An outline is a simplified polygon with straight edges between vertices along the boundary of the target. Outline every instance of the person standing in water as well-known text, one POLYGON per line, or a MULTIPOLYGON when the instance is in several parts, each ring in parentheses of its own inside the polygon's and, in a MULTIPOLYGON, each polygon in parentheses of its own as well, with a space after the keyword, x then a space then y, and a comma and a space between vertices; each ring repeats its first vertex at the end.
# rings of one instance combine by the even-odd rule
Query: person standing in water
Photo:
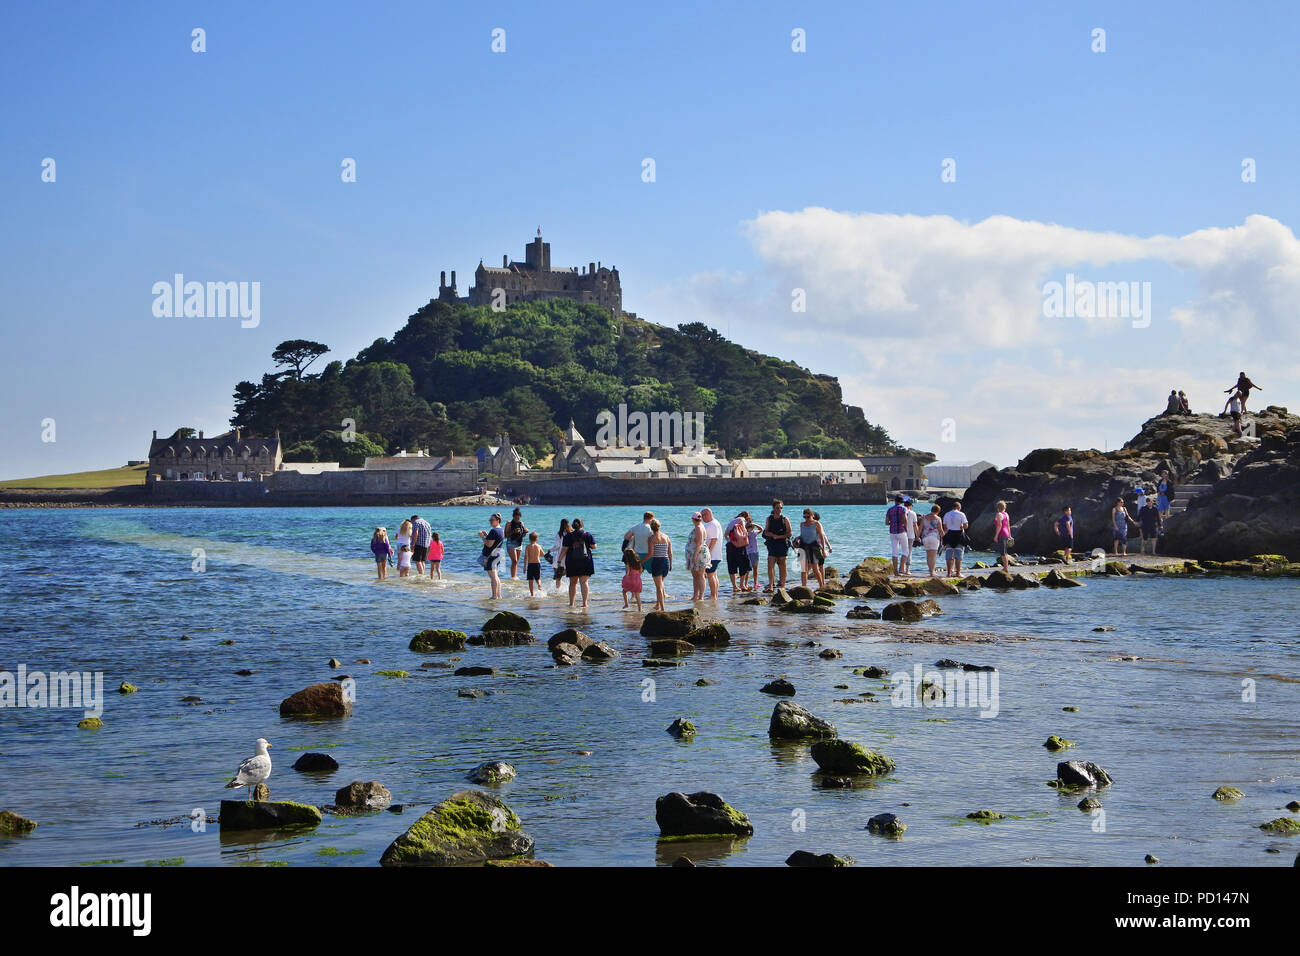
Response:
POLYGON ((428 522, 417 515, 412 515, 409 520, 412 526, 411 535, 412 557, 417 576, 423 575, 427 558, 428 546, 431 540, 432 530, 428 522))
POLYGON ((672 569, 673 558, 671 538, 662 532, 659 520, 651 518, 649 525, 652 533, 648 543, 651 550, 650 569, 656 592, 656 601, 655 610, 664 611, 666 607, 665 577, 672 569))
POLYGON ((793 530, 789 519, 782 514, 783 502, 779 499, 773 499, 771 512, 766 520, 762 534, 768 551, 768 583, 764 592, 772 592, 776 589, 785 588, 787 580, 787 557, 793 530), (779 583, 774 583, 775 572, 779 569, 779 583))
POLYGON ((504 541, 504 534, 501 527, 501 514, 495 513, 490 516, 490 530, 477 532, 484 543, 479 563, 489 575, 491 598, 497 601, 501 596, 501 587, 499 572, 504 541))
POLYGON ((555 591, 559 592, 565 573, 563 554, 564 540, 571 531, 569 519, 562 519, 555 537, 550 554, 554 563, 554 570, 553 575, 555 591))
POLYGON ((902 559, 902 576, 910 576, 910 560, 912 552, 917 542, 917 532, 918 528, 917 515, 913 509, 913 499, 907 496, 904 500, 905 518, 907 525, 908 547, 902 559))
POLYGON ((1000 555, 1000 559, 1004 572, 1010 574, 1010 543, 1012 539, 1010 528, 1010 523, 1006 501, 998 501, 996 505, 996 513, 994 517, 994 552, 1000 555))
POLYGON ((573 607, 577 590, 581 588, 582 600, 581 609, 586 610, 589 605, 589 578, 594 572, 594 562, 593 553, 597 546, 593 536, 584 530, 582 519, 576 517, 572 523, 572 529, 566 537, 561 552, 561 559, 565 561, 566 574, 569 580, 569 608, 573 607))
POLYGON ((1126 556, 1126 552, 1129 523, 1137 523, 1133 517, 1129 514, 1122 498, 1117 498, 1111 513, 1113 526, 1114 552, 1115 556, 1126 556))
POLYGON ((517 579, 517 572, 525 535, 529 533, 522 520, 521 510, 516 507, 513 511, 512 517, 504 530, 507 543, 507 550, 511 560, 511 579, 517 579))
POLYGON ((541 566, 543 550, 538 541, 538 533, 530 532, 527 546, 524 552, 524 560, 530 596, 534 595, 536 586, 536 593, 541 593, 543 589, 541 581, 541 566))
POLYGON ((906 509, 903 504, 903 497, 900 493, 894 496, 894 503, 886 512, 884 518, 891 545, 891 560, 893 572, 896 576, 902 574, 903 564, 903 558, 910 550, 910 545, 907 529, 906 509))
POLYGON ((930 513, 921 517, 919 531, 922 545, 925 549, 929 576, 932 578, 940 576, 936 573, 936 562, 942 536, 942 523, 939 505, 933 505, 930 513))
POLYGON ((821 524, 812 510, 807 508, 803 511, 803 521, 799 528, 800 543, 804 556, 801 574, 801 582, 805 587, 808 583, 808 573, 810 568, 817 580, 819 589, 825 587, 825 558, 831 549, 821 524))
POLYGON ((386 528, 380 526, 375 529, 370 545, 371 550, 377 565, 377 580, 385 580, 387 567, 393 553, 391 545, 388 540, 386 528))

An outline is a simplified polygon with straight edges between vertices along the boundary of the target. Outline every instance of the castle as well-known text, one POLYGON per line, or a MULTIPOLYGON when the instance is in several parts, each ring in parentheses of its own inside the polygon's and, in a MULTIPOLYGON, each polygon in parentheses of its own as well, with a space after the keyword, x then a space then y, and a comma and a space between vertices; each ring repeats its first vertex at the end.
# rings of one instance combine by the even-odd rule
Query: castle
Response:
POLYGON ((525 247, 525 261, 512 261, 504 254, 502 267, 486 267, 481 260, 475 272, 475 284, 470 288, 468 297, 458 297, 455 271, 451 271, 451 284, 447 285, 447 272, 441 273, 438 301, 451 303, 464 302, 472 306, 493 305, 503 308, 516 303, 564 298, 595 305, 608 310, 616 316, 622 315, 621 285, 618 270, 613 267, 604 267, 600 262, 590 262, 585 268, 551 269, 550 244, 543 241, 539 227, 537 237, 525 247))

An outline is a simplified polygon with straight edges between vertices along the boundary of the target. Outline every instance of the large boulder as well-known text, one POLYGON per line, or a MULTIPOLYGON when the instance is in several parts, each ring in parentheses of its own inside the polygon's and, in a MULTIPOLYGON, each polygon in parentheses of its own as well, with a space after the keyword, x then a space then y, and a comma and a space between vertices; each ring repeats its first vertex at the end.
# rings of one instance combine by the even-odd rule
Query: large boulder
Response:
POLYGON ((682 640, 667 638, 649 641, 649 651, 651 655, 661 657, 676 657, 685 656, 693 653, 695 649, 695 644, 682 640))
POLYGON ((782 700, 777 703, 772 713, 769 725, 769 737, 782 739, 832 738, 837 736, 837 730, 832 723, 816 716, 800 705, 788 700, 782 700))
POLYGON ((307 752, 300 755, 292 766, 295 771, 304 772, 312 772, 333 771, 339 769, 339 763, 330 755, 325 753, 307 752))
POLYGON ((35 829, 38 823, 7 810, 0 811, 0 836, 10 837, 28 833, 35 829))
POLYGON ((456 793, 437 804, 423 815, 384 851, 380 863, 385 866, 423 865, 432 866, 456 866, 529 855, 533 850, 534 840, 522 830, 518 816, 500 799, 484 791, 468 790, 456 793))
POLYGON ((485 633, 491 631, 510 631, 527 633, 531 631, 531 626, 528 620, 522 616, 507 610, 500 610, 481 626, 485 633))
POLYGON ((478 646, 494 647, 513 646, 525 646, 538 643, 537 639, 530 632, 499 629, 485 631, 481 634, 473 635, 468 638, 468 644, 478 646))
POLYGON ((927 600, 916 602, 908 600, 887 604, 881 611, 881 620, 909 623, 914 623, 924 618, 942 613, 937 603, 932 600, 927 600))
POLYGON ((877 557, 868 557, 853 568, 845 582, 844 589, 852 591, 853 587, 870 587, 880 584, 887 584, 892 573, 892 564, 889 559, 877 557))
POLYGON ((837 738, 817 741, 811 748, 811 754, 821 771, 825 773, 838 774, 842 773, 880 775, 892 772, 895 766, 893 761, 886 756, 849 741, 837 738))
POLYGON ((284 829, 314 827, 321 823, 322 816, 318 807, 290 801, 252 801, 222 800, 220 804, 219 821, 221 830, 284 829))
POLYGON ((645 637, 657 637, 684 638, 697 627, 697 613, 692 607, 675 611, 651 611, 645 616, 639 633, 645 637))
POLYGON ((724 624, 720 622, 712 622, 693 629, 685 635, 684 640, 696 646, 720 646, 730 643, 730 633, 724 624))
POLYGON ((662 837, 720 837, 753 835, 754 829, 746 815, 727 804, 718 794, 702 791, 687 795, 679 792, 672 792, 656 799, 655 815, 662 837))
POLYGON ((500 760, 481 763, 467 774, 467 779, 474 784, 496 786, 517 778, 517 772, 513 766, 500 760))
POLYGON ((1059 762, 1057 768, 1057 785, 1064 788, 1102 788, 1108 786, 1112 783, 1112 779, 1108 773, 1095 763, 1075 760, 1059 762))
POLYGON ((552 651, 560 644, 568 644, 576 647, 581 651, 596 642, 583 632, 573 628, 567 628, 551 636, 547 641, 548 649, 552 651))
POLYGON ((447 629, 427 629, 413 636, 409 645, 410 650, 420 652, 460 651, 464 649, 468 639, 465 633, 457 630, 447 629))
POLYGON ((282 717, 302 716, 325 717, 341 717, 351 715, 353 706, 341 683, 327 682, 312 685, 297 692, 281 702, 279 712, 282 717))
POLYGON ((607 642, 601 641, 592 643, 582 649, 581 655, 583 659, 590 662, 601 663, 606 662, 620 656, 618 651, 607 642))
POLYGON ((392 803, 392 794, 386 787, 377 781, 354 781, 347 786, 339 789, 335 796, 335 806, 343 810, 369 812, 383 810, 392 803))

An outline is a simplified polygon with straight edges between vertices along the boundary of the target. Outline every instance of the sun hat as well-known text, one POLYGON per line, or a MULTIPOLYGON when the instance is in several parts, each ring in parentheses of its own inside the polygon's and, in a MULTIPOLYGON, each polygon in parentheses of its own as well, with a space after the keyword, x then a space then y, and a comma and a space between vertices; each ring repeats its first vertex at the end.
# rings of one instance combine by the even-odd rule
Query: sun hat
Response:
POLYGON ((702 515, 698 510, 691 515, 691 520, 702 520, 702 515))

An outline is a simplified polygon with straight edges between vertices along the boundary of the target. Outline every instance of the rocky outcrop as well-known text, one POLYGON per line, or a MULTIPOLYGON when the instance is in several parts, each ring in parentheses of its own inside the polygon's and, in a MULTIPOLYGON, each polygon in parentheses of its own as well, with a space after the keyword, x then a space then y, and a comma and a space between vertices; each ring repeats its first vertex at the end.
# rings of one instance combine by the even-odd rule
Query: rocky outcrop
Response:
POLYGON ((548 650, 554 651, 559 644, 567 644, 578 648, 580 652, 596 642, 580 630, 569 628, 552 635, 548 640, 548 650))
POLYGON ((826 867, 835 868, 851 866, 855 861, 853 857, 840 857, 831 853, 815 854, 809 851, 797 850, 786 859, 786 865, 792 867, 826 867))
POLYGON ((448 629, 427 629, 413 636, 408 649, 419 652, 452 651, 465 649, 467 636, 464 632, 448 629))
POLYGON ((685 638, 697 625, 697 615, 694 609, 689 608, 676 611, 652 611, 647 614, 640 629, 640 634, 645 637, 685 638))
POLYGON ((517 778, 517 772, 513 766, 503 761, 498 760, 484 763, 476 767, 467 774, 467 779, 474 783, 481 785, 498 785, 517 778))
POLYGON ((837 738, 815 742, 811 748, 811 754, 821 771, 828 773, 848 773, 882 775, 893 771, 895 765, 891 759, 884 755, 870 750, 858 744, 842 739, 837 738))
POLYGON ((384 809, 392 803, 392 794, 386 787, 377 781, 354 781, 347 786, 339 789, 335 796, 335 805, 339 810, 357 812, 372 812, 384 809))
POLYGON ((28 833, 35 829, 38 823, 7 810, 0 811, 0 836, 15 836, 28 833))
POLYGON ((1300 418, 1275 405, 1252 414, 1256 438, 1234 438, 1230 418, 1211 415, 1157 416, 1144 423, 1140 432, 1121 449, 1106 453, 1094 450, 1037 449, 1012 468, 984 471, 964 494, 963 509, 970 522, 969 535, 978 548, 991 542, 996 500, 1007 500, 1017 553, 1047 555, 1060 548, 1053 526, 1067 504, 1073 508, 1076 555, 1111 546, 1110 511, 1120 496, 1134 513, 1136 486, 1151 487, 1163 471, 1171 474, 1174 484, 1207 484, 1213 487, 1190 501, 1187 512, 1171 515, 1166 525, 1168 553, 1221 560, 1269 552, 1300 561, 1300 418))
POLYGON ((329 754, 313 752, 308 752, 300 755, 291 768, 297 771, 304 772, 312 772, 333 771, 339 769, 339 763, 329 754))
POLYGON ((221 800, 219 822, 222 830, 281 829, 318 826, 322 820, 320 810, 315 806, 289 801, 243 801, 221 800))
POLYGON ((282 717, 299 716, 332 717, 351 716, 353 706, 340 683, 329 682, 312 685, 292 695, 281 702, 279 712, 282 717))
POLYGON ((684 640, 696 646, 721 646, 730 643, 730 633, 724 624, 720 622, 712 622, 693 629, 685 635, 684 640))
POLYGON ((702 791, 688 795, 678 792, 670 793, 656 799, 655 815, 662 837, 750 836, 755 830, 746 815, 727 804, 718 794, 702 791))
POLYGON ((496 631, 531 632, 531 626, 528 620, 520 615, 507 610, 501 610, 481 626, 484 633, 496 631))
POLYGON ((772 713, 769 725, 769 737, 780 739, 832 738, 837 736, 837 730, 833 724, 814 715, 805 708, 791 701, 784 700, 777 703, 772 713))
POLYGON ((537 639, 530 632, 502 629, 486 630, 481 634, 473 635, 468 638, 467 643, 471 645, 491 647, 520 646, 525 646, 537 643, 537 639))
POLYGON ((534 840, 522 831, 518 816, 500 799, 484 791, 468 790, 459 792, 435 805, 385 850, 380 861, 383 866, 423 865, 432 866, 458 866, 527 855, 533 850, 534 840))

